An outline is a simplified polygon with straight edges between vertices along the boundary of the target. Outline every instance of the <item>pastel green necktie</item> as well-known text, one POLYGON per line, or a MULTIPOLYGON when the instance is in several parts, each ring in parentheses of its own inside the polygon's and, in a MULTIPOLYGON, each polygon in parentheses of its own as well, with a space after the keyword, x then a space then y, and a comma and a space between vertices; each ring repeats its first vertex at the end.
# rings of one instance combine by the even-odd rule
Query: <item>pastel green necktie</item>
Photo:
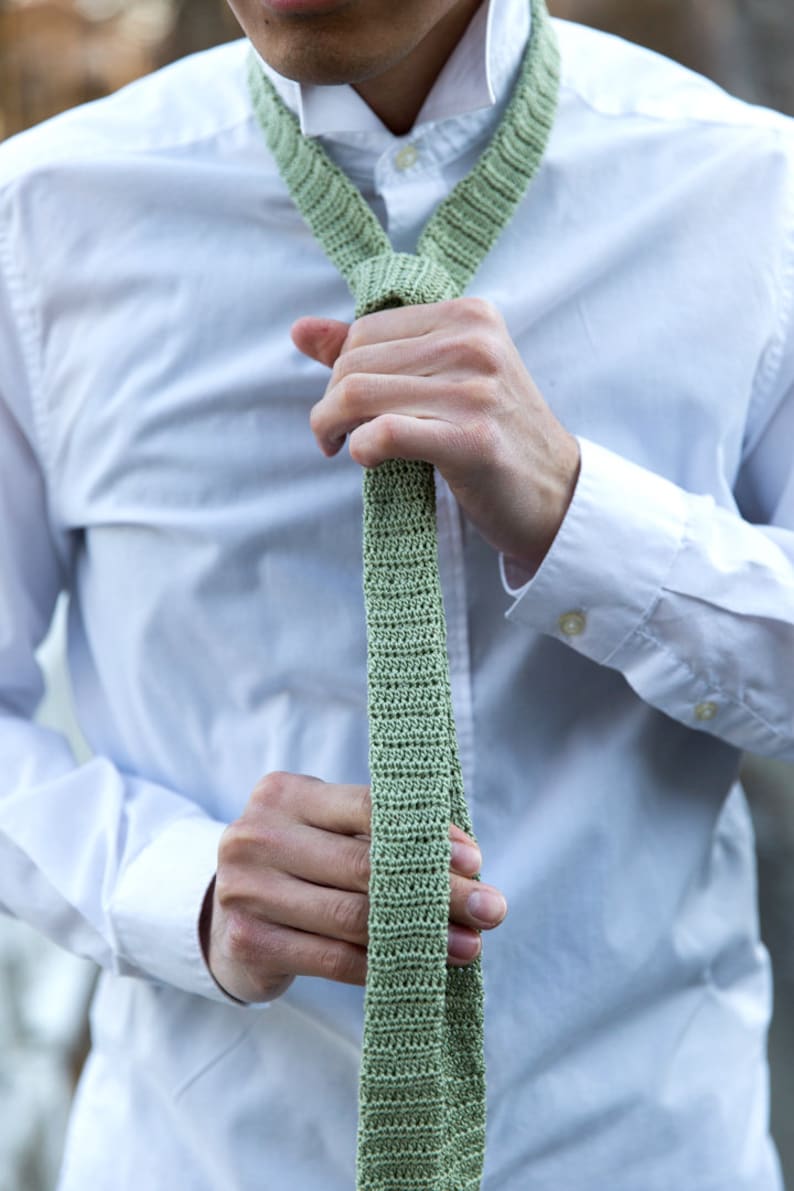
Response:
MULTIPOLYGON (((452 710, 443 605, 438 571, 433 468, 427 463, 396 460, 364 473, 364 587, 367 627, 372 814, 368 966, 360 1085, 357 1181, 358 1191, 473 1191, 480 1186, 485 1150, 485 1069, 483 1051, 483 987, 480 960, 462 969, 447 966, 450 879, 449 822, 473 834, 465 799, 452 710)), ((318 142, 306 138, 252 53, 249 74, 252 100, 270 150, 300 212, 356 297, 356 317, 388 308, 460 297, 525 193, 542 160, 554 119, 559 88, 559 57, 556 38, 543 0, 531 0, 532 31, 517 83, 503 119, 476 166, 439 206, 420 236, 416 254, 395 253, 377 219, 348 178, 332 163, 318 142)))

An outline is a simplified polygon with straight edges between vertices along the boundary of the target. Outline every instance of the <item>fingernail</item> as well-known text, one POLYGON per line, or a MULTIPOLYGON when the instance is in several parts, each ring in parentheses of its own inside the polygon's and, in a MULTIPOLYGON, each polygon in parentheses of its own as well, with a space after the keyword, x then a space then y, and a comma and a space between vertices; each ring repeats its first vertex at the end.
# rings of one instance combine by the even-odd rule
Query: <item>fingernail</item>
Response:
POLYGON ((452 867, 458 872, 465 875, 474 875, 480 871, 482 860, 478 847, 458 841, 454 841, 451 847, 451 855, 452 867))
POLYGON ((486 888, 481 888, 472 893, 467 900, 467 909, 472 918, 484 925, 492 926, 498 924, 505 917, 507 910, 507 905, 503 896, 494 889, 486 888))
POLYGON ((472 934, 472 932, 455 926, 450 926, 448 930, 448 954, 452 958, 468 962, 474 959, 480 951, 481 944, 478 936, 472 934))

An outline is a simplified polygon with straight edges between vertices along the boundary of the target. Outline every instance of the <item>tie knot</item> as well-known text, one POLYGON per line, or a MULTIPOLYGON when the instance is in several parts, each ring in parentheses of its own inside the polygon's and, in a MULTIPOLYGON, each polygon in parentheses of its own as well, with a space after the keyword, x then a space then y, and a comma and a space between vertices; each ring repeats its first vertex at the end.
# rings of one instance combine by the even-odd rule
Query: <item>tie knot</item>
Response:
POLYGON ((350 286, 356 298, 356 317, 380 310, 410 305, 427 304, 459 297, 459 290, 450 274, 443 265, 423 256, 388 251, 366 259, 355 266, 349 277, 350 286))

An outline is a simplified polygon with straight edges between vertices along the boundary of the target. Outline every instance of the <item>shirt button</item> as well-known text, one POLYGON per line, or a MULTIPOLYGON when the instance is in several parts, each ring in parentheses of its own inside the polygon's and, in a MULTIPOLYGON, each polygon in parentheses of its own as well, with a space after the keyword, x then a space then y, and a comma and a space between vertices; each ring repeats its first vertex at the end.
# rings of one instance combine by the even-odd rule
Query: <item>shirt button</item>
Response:
POLYGON ((709 701, 698 703, 694 710, 694 716, 697 721, 702 722, 707 722, 713 720, 716 716, 718 712, 718 706, 715 702, 709 701))
POLYGON ((394 162, 397 169, 401 171, 405 171, 411 168, 415 164, 418 159, 418 152, 414 145, 408 144, 395 153, 394 162))
POLYGON ((586 627, 586 616, 580 611, 569 611, 559 618, 559 628, 563 635, 567 637, 573 637, 581 635, 584 631, 586 627))

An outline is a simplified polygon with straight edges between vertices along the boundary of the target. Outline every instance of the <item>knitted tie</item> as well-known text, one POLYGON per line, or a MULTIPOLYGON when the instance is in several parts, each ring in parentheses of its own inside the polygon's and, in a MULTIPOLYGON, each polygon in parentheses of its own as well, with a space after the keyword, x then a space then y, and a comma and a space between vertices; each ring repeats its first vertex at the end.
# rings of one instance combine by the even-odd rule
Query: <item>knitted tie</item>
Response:
MULTIPOLYGON (((480 1186, 485 1148, 485 1075, 483 1051, 483 985, 479 960, 464 968, 447 967, 450 878, 449 822, 473 834, 465 800, 452 711, 444 615, 438 572, 433 468, 427 463, 395 460, 364 472, 364 587, 367 623, 372 816, 368 964, 360 1090, 357 1184, 359 1191, 473 1191, 480 1186)), ((543 0, 531 0, 532 32, 516 87, 499 129, 472 172, 442 202, 420 236, 416 255, 395 253, 379 223, 353 185, 316 142, 305 138, 252 53, 248 78, 254 106, 272 154, 300 212, 356 297, 356 317, 391 307, 430 303, 460 296, 509 219, 540 164, 553 123, 559 86, 559 59, 556 39, 543 0)))

